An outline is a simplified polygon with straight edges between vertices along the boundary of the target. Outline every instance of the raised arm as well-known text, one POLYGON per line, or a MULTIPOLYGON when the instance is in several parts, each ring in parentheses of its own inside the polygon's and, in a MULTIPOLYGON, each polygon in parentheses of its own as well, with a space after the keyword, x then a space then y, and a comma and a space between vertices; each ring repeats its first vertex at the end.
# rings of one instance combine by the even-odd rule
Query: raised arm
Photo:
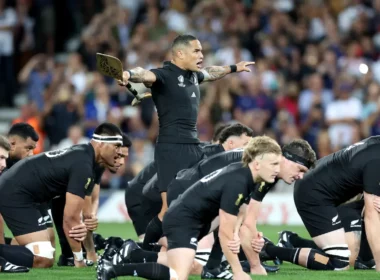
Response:
POLYGON ((204 78, 203 82, 210 81, 214 81, 222 78, 228 74, 236 72, 251 72, 251 69, 247 67, 256 63, 254 62, 249 62, 243 61, 236 64, 237 65, 223 66, 214 66, 206 67, 200 71, 204 74, 204 78))
POLYGON ((144 85, 148 87, 152 85, 157 79, 156 75, 151 71, 145 69, 141 67, 137 67, 123 72, 123 82, 119 81, 119 85, 126 86, 129 80, 130 81, 136 83, 144 83, 144 85))

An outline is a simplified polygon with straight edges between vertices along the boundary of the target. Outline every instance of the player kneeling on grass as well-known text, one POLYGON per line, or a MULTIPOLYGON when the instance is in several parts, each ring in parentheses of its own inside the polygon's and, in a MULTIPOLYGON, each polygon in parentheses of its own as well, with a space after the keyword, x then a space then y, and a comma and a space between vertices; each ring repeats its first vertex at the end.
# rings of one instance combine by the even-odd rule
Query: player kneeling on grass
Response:
POLYGON ((51 267, 54 261, 53 257, 54 249, 51 244, 47 233, 46 226, 35 204, 50 201, 54 196, 66 195, 66 201, 63 224, 64 230, 75 258, 75 265, 79 267, 84 266, 81 244, 88 231, 81 221, 80 214, 83 208, 86 192, 93 179, 95 166, 102 165, 106 168, 113 167, 118 153, 122 144, 122 133, 118 127, 109 123, 103 123, 95 129, 91 143, 73 146, 67 149, 49 152, 23 159, 0 177, 0 210, 7 225, 20 245, 6 245, 0 244, 0 256, 17 265, 42 268, 51 267))
POLYGON ((268 252, 275 255, 282 255, 281 259, 315 270, 349 270, 349 258, 351 254, 346 238, 341 216, 338 210, 338 206, 356 195, 364 193, 364 204, 365 208, 364 215, 366 235, 376 264, 376 270, 380 272, 380 244, 377 237, 380 229, 380 214, 375 202, 379 199, 380 193, 379 183, 380 175, 378 168, 380 161, 380 136, 374 136, 357 143, 347 148, 325 157, 318 161, 316 168, 307 173, 304 178, 295 184, 294 197, 296 208, 314 242, 320 249, 300 248, 291 249, 271 247, 268 252))
MULTIPOLYGON (((238 220, 237 216, 241 205, 253 190, 256 183, 263 181, 273 183, 280 170, 281 148, 273 139, 265 136, 252 138, 245 150, 242 162, 231 164, 208 175, 196 183, 181 196, 171 204, 163 220, 163 230, 168 242, 168 251, 159 253, 143 251, 132 244, 125 248, 123 256, 125 259, 144 258, 147 263, 114 265, 107 261, 102 262, 98 267, 98 279, 107 280, 119 276, 137 276, 152 279, 187 279, 193 265, 198 240, 213 230, 217 224, 215 220, 219 215, 219 237, 223 252, 232 269, 235 279, 250 279, 249 275, 244 273, 237 255, 240 248, 240 242, 234 232, 238 220)), ((260 263, 259 255, 255 253, 250 245, 250 240, 243 240, 242 244, 251 266, 251 273, 260 274, 266 274, 265 270, 260 263)))

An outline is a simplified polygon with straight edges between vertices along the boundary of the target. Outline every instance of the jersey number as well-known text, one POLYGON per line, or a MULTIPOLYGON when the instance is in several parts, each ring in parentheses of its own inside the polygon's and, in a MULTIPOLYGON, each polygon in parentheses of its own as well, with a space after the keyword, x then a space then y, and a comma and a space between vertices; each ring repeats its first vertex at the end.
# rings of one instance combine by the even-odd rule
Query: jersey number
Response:
POLYGON ((68 149, 60 149, 62 150, 57 150, 46 152, 45 155, 50 158, 52 158, 60 156, 67 152, 68 149))
POLYGON ((365 144, 365 142, 358 142, 354 144, 348 147, 347 147, 345 151, 348 151, 357 146, 365 144))
POLYGON ((222 170, 223 169, 219 169, 207 175, 200 180, 203 184, 204 183, 209 181, 218 175, 222 170))

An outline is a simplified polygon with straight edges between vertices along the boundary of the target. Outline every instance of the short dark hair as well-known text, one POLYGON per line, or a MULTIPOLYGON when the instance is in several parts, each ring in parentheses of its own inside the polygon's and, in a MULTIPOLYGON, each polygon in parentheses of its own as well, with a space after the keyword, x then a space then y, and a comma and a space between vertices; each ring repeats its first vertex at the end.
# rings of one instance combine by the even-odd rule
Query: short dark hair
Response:
POLYGON ((21 123, 16 123, 12 125, 8 133, 8 137, 13 136, 18 136, 26 140, 26 139, 30 137, 33 141, 37 142, 39 139, 39 137, 37 133, 33 127, 29 124, 28 123, 20 122, 21 123))
POLYGON ((115 125, 114 124, 105 122, 101 124, 95 129, 94 134, 101 135, 106 135, 111 136, 122 135, 120 128, 115 125))
POLYGON ((172 49, 180 45, 184 45, 187 46, 189 45, 191 41, 198 40, 195 36, 188 34, 183 34, 185 35, 180 35, 176 37, 173 41, 172 45, 172 49))
POLYGON ((295 139, 288 143, 283 146, 282 149, 283 151, 287 151, 295 155, 305 159, 311 167, 314 167, 315 163, 317 159, 315 151, 312 148, 308 142, 302 139, 295 139))
POLYGON ((123 142, 122 147, 125 147, 130 148, 132 146, 132 142, 128 136, 127 134, 123 133, 123 142))
POLYGON ((248 127, 242 124, 238 123, 234 124, 233 124, 223 129, 220 134, 219 139, 219 143, 224 143, 229 137, 234 136, 238 136, 238 137, 244 134, 253 137, 253 130, 248 127))
POLYGON ((11 146, 7 138, 1 135, 0 136, 0 147, 9 152, 11 148, 11 146))
POLYGON ((212 140, 214 142, 218 141, 220 134, 226 127, 230 126, 230 124, 221 123, 217 124, 214 128, 214 134, 212 140))

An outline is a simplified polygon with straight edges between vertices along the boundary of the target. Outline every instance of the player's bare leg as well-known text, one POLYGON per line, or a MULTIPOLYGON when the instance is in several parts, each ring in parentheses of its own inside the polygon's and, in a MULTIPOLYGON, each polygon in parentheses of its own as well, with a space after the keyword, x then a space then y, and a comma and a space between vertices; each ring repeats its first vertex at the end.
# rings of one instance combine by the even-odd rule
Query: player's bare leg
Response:
MULTIPOLYGON (((177 249, 172 249, 167 252, 168 264, 168 265, 170 269, 175 271, 178 280, 186 280, 188 277, 190 273, 192 268, 195 255, 195 251, 193 249, 185 248, 175 248, 177 249)), ((176 278, 171 278, 174 279, 176 278)))

